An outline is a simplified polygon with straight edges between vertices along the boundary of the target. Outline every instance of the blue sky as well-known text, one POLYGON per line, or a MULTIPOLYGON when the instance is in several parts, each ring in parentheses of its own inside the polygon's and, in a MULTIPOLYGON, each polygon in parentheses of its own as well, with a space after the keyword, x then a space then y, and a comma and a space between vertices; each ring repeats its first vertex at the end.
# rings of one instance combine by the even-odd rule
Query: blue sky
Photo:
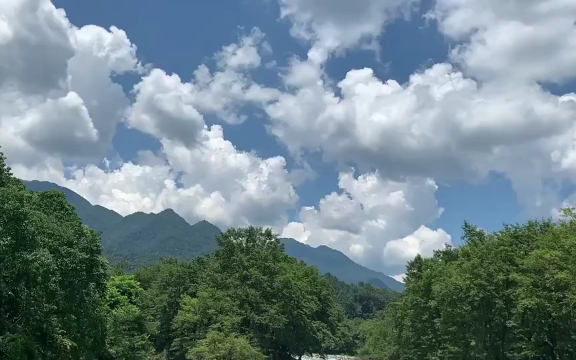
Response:
POLYGON ((9 55, 0 69, 0 101, 13 99, 0 114, 0 142, 18 176, 53 181, 76 191, 91 201, 125 214, 137 211, 157 212, 169 206, 190 222, 207 219, 222 227, 253 224, 273 227, 280 235, 291 236, 315 246, 325 244, 341 250, 360 263, 400 278, 406 261, 418 253, 428 256, 447 241, 458 246, 464 219, 490 231, 532 217, 551 217, 559 207, 574 204, 576 111, 576 27, 570 19, 576 10, 559 0, 544 0, 548 7, 518 7, 515 1, 379 0, 306 0, 121 1, 53 0, 24 0, 28 6, 5 5, 13 18, 0 27, 0 51, 9 55), (30 80, 23 69, 43 69, 61 80, 48 84, 30 80), (205 64, 207 83, 195 77, 205 64), (34 33, 37 38, 13 35, 34 33))
MULTIPOLYGON (((143 2, 135 0, 113 1, 58 0, 53 3, 65 9, 72 23, 78 26, 93 24, 105 27, 114 25, 126 31, 131 41, 137 45, 139 57, 169 72, 175 72, 185 79, 190 78, 197 66, 204 63, 225 44, 235 42, 244 30, 259 26, 274 49, 274 60, 285 64, 289 54, 305 55, 308 48, 289 35, 290 23, 279 18, 279 6, 276 2, 256 0, 225 0, 186 2, 182 1, 165 1, 161 6, 156 2, 143 2)), ((379 62, 372 51, 356 49, 330 63, 327 70, 336 79, 343 78, 350 69, 368 67, 374 68, 379 76, 405 82, 415 70, 446 59, 449 43, 432 24, 426 25, 424 19, 417 18, 410 20, 401 20, 391 25, 380 39, 381 57, 379 62)), ((494 174, 493 179, 475 185, 457 181, 439 185, 437 199, 444 212, 431 226, 445 228, 458 245, 464 219, 488 230, 498 230, 504 222, 512 223, 523 220, 513 190, 505 178, 494 174)), ((254 150, 263 156, 288 155, 286 149, 267 133, 262 119, 255 118, 242 125, 226 127, 227 137, 240 149, 248 151, 254 150)), ((319 177, 299 187, 300 205, 313 206, 327 193, 337 190, 337 174, 334 167, 318 161, 316 169, 319 177)), ((136 130, 128 130, 122 125, 114 140, 114 148, 124 159, 131 160, 142 147, 158 148, 158 142, 136 130)), ((263 82, 273 83, 278 80, 274 77, 263 76, 263 82)), ((132 79, 126 79, 126 88, 130 89, 132 79)), ((429 3, 422 10, 429 9, 429 3)))

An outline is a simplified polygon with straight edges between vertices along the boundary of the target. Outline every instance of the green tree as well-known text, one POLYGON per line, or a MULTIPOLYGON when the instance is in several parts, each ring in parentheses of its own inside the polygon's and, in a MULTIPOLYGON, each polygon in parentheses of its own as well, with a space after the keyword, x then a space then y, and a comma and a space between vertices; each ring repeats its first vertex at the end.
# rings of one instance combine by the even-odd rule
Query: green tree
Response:
POLYGON ((187 359, 202 360, 263 360, 266 358, 246 337, 232 333, 227 333, 216 330, 211 330, 204 339, 198 342, 196 346, 189 350, 187 354, 187 359))
POLYGON ((107 350, 111 359, 134 360, 148 359, 152 353, 153 347, 149 337, 149 333, 148 320, 139 307, 141 299, 143 295, 143 290, 133 276, 129 275, 121 275, 112 277, 108 284, 107 295, 107 304, 109 309, 107 335, 107 350))
POLYGON ((525 360, 574 359, 576 352, 576 314, 573 310, 576 302, 576 220, 572 211, 565 211, 563 220, 555 222, 551 220, 530 221, 522 225, 505 225, 501 231, 488 233, 468 224, 464 224, 464 246, 437 251, 431 259, 416 258, 408 265, 405 292, 386 314, 375 319, 366 330, 367 341, 362 351, 381 359, 395 354, 401 359, 520 359, 525 360))
POLYGON ((21 182, 12 175, 11 169, 6 163, 6 158, 2 152, 0 152, 0 188, 5 188, 9 186, 15 186, 21 188, 25 187, 21 182))
POLYGON ((365 283, 353 284, 349 284, 342 281, 330 274, 325 274, 326 277, 334 288, 336 292, 337 301, 341 305, 345 312, 347 317, 353 319, 357 318, 364 319, 369 319, 375 316, 377 312, 385 309, 387 305, 397 298, 399 294, 390 290, 378 288, 371 284, 365 283))
POLYGON ((198 342, 206 337, 210 330, 217 328, 223 331, 229 332, 238 331, 241 318, 237 307, 233 298, 229 298, 229 294, 214 288, 209 287, 199 290, 196 299, 186 295, 181 299, 180 308, 177 315, 174 319, 172 327, 173 328, 175 337, 172 348, 176 356, 184 358, 189 351, 197 346, 198 342))
POLYGON ((175 358, 178 354, 171 354, 175 333, 172 327, 174 320, 180 309, 183 296, 196 297, 198 287, 207 263, 207 258, 198 258, 189 262, 184 262, 173 259, 168 259, 137 269, 134 274, 144 290, 141 305, 142 310, 153 324, 152 335, 154 345, 157 352, 165 352, 169 359, 175 358))
POLYGON ((360 331, 364 334, 365 338, 358 351, 359 355, 373 359, 384 359, 391 360, 398 359, 397 338, 398 323, 396 321, 395 317, 397 314, 393 305, 378 313, 375 318, 362 322, 360 331))
POLYGON ((14 178, 6 165, 4 156, 0 154, 0 359, 69 359, 94 358, 100 355, 105 347, 106 321, 104 301, 107 275, 107 263, 101 256, 101 249, 98 236, 95 232, 82 225, 72 206, 68 205, 63 194, 55 191, 39 192, 27 191, 20 181, 14 178))
POLYGON ((282 358, 313 352, 324 353, 334 348, 343 314, 336 301, 334 291, 327 280, 314 268, 309 267, 285 254, 283 246, 271 231, 253 227, 239 229, 230 229, 218 238, 219 248, 213 255, 208 263, 204 286, 218 289, 217 293, 223 293, 236 304, 237 312, 240 316, 237 327, 240 334, 250 336, 266 354, 282 358))

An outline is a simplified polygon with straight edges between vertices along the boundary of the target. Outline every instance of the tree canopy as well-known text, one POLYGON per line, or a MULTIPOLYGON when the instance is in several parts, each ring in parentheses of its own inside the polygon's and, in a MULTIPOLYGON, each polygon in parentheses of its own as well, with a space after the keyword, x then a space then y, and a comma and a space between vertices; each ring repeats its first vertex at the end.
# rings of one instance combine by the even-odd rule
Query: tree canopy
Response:
POLYGON ((83 225, 72 207, 67 203, 63 194, 55 191, 39 192, 27 191, 20 181, 13 177, 4 157, 0 155, 0 359, 74 359, 98 357, 103 352, 106 333, 105 299, 107 275, 107 262, 100 256, 101 250, 98 234, 83 225))
MULTIPOLYGON (((283 246, 271 231, 253 227, 239 229, 230 229, 218 238, 219 248, 215 253, 190 263, 169 260, 137 270, 136 276, 149 294, 172 294, 168 296, 150 296, 148 307, 157 310, 155 315, 163 334, 156 342, 157 351, 165 351, 168 358, 185 359, 201 351, 204 355, 214 341, 219 338, 227 338, 252 355, 252 349, 260 354, 277 358, 287 358, 315 352, 324 353, 337 347, 340 327, 345 315, 336 300, 334 290, 329 281, 315 269, 285 254, 283 246)), ((213 349, 217 353, 225 349, 213 349)))
POLYGON ((464 246, 438 251, 429 260, 418 257, 408 264, 405 291, 396 303, 378 316, 367 328, 367 341, 362 352, 376 359, 544 359, 574 359, 576 355, 576 239, 576 218, 572 210, 566 210, 562 220, 555 222, 551 220, 530 221, 522 225, 507 225, 500 231, 488 233, 466 223, 464 227, 464 246))

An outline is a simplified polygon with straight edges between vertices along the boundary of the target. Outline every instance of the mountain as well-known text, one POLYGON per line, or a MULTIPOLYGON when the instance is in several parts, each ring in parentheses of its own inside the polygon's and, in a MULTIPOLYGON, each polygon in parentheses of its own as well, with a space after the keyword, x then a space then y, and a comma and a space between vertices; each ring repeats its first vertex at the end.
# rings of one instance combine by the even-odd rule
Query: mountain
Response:
MULTIPOLYGON (((157 214, 149 214, 138 212, 125 217, 113 211, 97 205, 93 205, 78 194, 66 188, 48 182, 24 181, 29 190, 42 191, 54 189, 64 193, 68 202, 75 207, 78 214, 85 224, 94 230, 101 231, 101 238, 104 254, 112 264, 124 262, 132 268, 163 258, 176 258, 186 260, 213 252, 217 247, 216 238, 221 232, 219 228, 206 221, 200 221, 192 226, 170 208, 157 214)), ((325 246, 315 248, 292 239, 282 239, 287 254, 318 268, 323 273, 330 273, 346 283, 366 282, 381 288, 387 288, 397 291, 403 291, 403 284, 382 273, 368 269, 354 262, 343 253, 325 246)))
POLYGON ((388 288, 397 291, 402 291, 404 287, 403 284, 380 272, 368 269, 356 263, 341 252, 323 245, 316 248, 293 239, 285 239, 281 239, 285 246, 286 253, 303 261, 309 265, 315 266, 323 273, 330 273, 342 281, 349 283, 356 283, 361 282, 370 283, 381 288, 388 288))
POLYGON ((172 210, 166 210, 158 214, 147 214, 139 212, 124 217, 113 211, 100 206, 95 206, 73 191, 48 182, 30 181, 24 181, 25 185, 31 190, 42 191, 54 189, 64 193, 68 202, 76 208, 76 212, 86 225, 93 229, 101 232, 101 240, 104 254, 112 264, 125 262, 129 269, 163 258, 175 258, 186 260, 212 252, 217 248, 215 237, 222 232, 215 226, 205 221, 200 222, 192 226, 172 210))
POLYGON ((207 222, 200 222, 191 226, 170 208, 158 214, 146 214, 139 212, 127 216, 121 221, 107 228, 102 232, 101 237, 105 255, 113 262, 124 261, 134 266, 146 264, 161 258, 172 257, 187 260, 210 253, 217 248, 216 238, 221 232, 218 228, 207 222))
POLYGON ((73 191, 49 182, 33 181, 23 181, 28 189, 35 191, 57 190, 65 194, 67 201, 76 208, 76 212, 86 225, 91 228, 97 230, 102 231, 120 221, 124 218, 121 215, 113 211, 98 205, 93 205, 85 199, 73 191))

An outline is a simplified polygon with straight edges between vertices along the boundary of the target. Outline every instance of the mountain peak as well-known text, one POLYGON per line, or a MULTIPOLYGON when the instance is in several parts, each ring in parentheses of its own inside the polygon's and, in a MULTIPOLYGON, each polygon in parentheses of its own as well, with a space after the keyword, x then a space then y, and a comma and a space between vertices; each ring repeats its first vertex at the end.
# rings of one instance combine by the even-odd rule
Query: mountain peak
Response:
POLYGON ((173 209, 169 208, 164 210, 157 214, 160 215, 175 215, 179 216, 173 209))
MULTIPOLYGON (((104 252, 112 263, 127 259, 133 267, 146 264, 164 258, 178 258, 184 260, 190 260, 195 257, 213 252, 217 247, 216 237, 222 233, 220 229, 206 220, 191 225, 172 209, 167 209, 157 214, 148 214, 141 212, 134 213, 125 217, 103 207, 94 206, 81 196, 70 190, 51 183, 34 181, 25 183, 30 190, 39 191, 54 189, 64 193, 69 203, 75 206, 78 214, 85 224, 94 229, 102 232, 101 239, 104 252)), ((369 282, 380 287, 384 287, 399 291, 403 289, 402 284, 383 274, 366 268, 356 263, 339 251, 323 245, 316 248, 293 239, 278 239, 283 243, 287 254, 318 268, 323 273, 330 273, 342 281, 349 283, 369 282)))
POLYGON ((223 232, 215 225, 211 223, 206 220, 201 220, 193 225, 194 228, 206 229, 210 229, 211 231, 215 231, 219 233, 223 232))
POLYGON ((40 192, 50 190, 56 190, 62 192, 65 196, 68 203, 75 207, 76 212, 85 224, 91 228, 98 231, 103 231, 107 227, 123 219, 122 215, 101 206, 95 206, 78 194, 70 189, 59 186, 53 183, 42 181, 35 181, 24 181, 25 186, 30 190, 40 192))

